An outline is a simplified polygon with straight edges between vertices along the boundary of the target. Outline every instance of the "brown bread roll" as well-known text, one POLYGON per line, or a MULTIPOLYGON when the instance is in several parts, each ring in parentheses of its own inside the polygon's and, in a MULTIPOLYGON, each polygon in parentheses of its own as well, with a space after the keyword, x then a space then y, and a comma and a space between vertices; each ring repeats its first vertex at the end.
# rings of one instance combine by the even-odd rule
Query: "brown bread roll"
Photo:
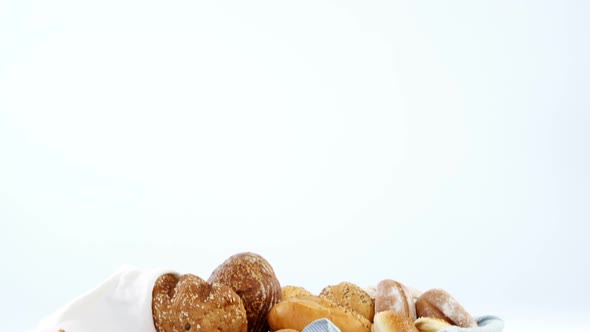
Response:
POLYGON ((268 316, 268 321, 272 330, 289 329, 302 330, 309 324, 318 319, 327 318, 339 328, 343 332, 369 332, 371 328, 371 322, 359 314, 352 310, 337 304, 330 300, 317 296, 304 296, 302 297, 295 297, 284 300, 275 305, 271 310, 268 316))
POLYGON ((196 276, 189 274, 183 275, 179 278, 172 274, 166 274, 158 278, 152 292, 152 315, 156 332, 198 331, 247 332, 247 326, 246 311, 239 296, 229 287, 219 284, 211 284, 196 276))
POLYGON ((417 328, 414 325, 413 321, 408 318, 405 314, 394 311, 383 311, 375 314, 374 321, 372 328, 372 332, 418 332, 417 328))
POLYGON ((355 284, 348 282, 342 282, 333 286, 327 286, 321 291, 320 296, 331 300, 339 304, 349 308, 357 312, 372 323, 375 312, 375 305, 369 294, 364 290, 355 284))
POLYGON ((254 253, 247 252, 237 254, 230 257, 214 270, 208 280, 211 283, 219 283, 228 286, 234 290, 243 301, 247 316, 248 324, 248 332, 267 332, 269 328, 267 321, 267 317, 268 313, 273 306, 281 300, 282 296, 281 286, 270 264, 262 257, 254 253))
POLYGON ((375 312, 389 311, 389 310, 398 312, 404 314, 413 321, 417 318, 415 304, 407 287, 399 282, 390 279, 386 279, 381 281, 377 284, 375 296, 375 312))
POLYGON ((475 319, 447 292, 441 289, 432 289, 422 294, 416 301, 416 309, 418 317, 430 317, 442 319, 453 325, 468 328, 477 326, 475 319))

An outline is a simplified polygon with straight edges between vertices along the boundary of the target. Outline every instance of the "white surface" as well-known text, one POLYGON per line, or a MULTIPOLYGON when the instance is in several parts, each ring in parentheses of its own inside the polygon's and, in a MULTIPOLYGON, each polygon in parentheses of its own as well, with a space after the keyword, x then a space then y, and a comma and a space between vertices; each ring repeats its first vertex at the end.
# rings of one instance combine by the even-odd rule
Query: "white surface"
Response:
POLYGON ((117 1, 58 1, 0 1, 0 258, 2 262, 0 310, 4 315, 3 330, 20 331, 33 326, 39 319, 106 278, 123 263, 145 267, 162 266, 207 277, 228 255, 245 250, 261 253, 272 263, 282 283, 303 285, 313 291, 344 280, 367 286, 389 277, 425 290, 434 287, 445 288, 475 315, 492 314, 505 318, 538 317, 524 322, 568 322, 589 312, 590 272, 586 255, 590 215, 589 92, 588 2, 576 1, 463 1, 422 3, 321 1, 232 3, 117 1))

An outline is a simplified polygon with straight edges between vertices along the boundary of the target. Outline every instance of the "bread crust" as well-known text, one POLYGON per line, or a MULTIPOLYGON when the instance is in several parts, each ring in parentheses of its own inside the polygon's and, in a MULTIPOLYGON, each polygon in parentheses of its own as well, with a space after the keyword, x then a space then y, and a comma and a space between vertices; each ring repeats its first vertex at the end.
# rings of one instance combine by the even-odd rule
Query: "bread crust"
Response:
POLYGON ((437 332, 441 330, 451 326, 447 321, 438 318, 426 317, 421 317, 414 321, 414 325, 415 325, 419 332, 437 332))
POLYGON ((282 301, 275 305, 271 310, 268 316, 268 321, 272 330, 289 329, 302 330, 309 324, 318 319, 327 318, 333 323, 343 332, 369 332, 371 329, 371 322, 359 314, 328 299, 313 295, 311 296, 294 297, 282 301))
POLYGON ((319 296, 329 299, 339 304, 349 308, 355 311, 371 322, 372 323, 375 312, 375 303, 367 292, 355 284, 348 282, 342 282, 336 285, 327 286, 321 291, 319 296))
POLYGON ((415 304, 407 287, 399 282, 390 279, 386 279, 381 281, 377 284, 375 296, 375 312, 389 311, 389 310, 398 312, 403 314, 410 318, 413 322, 417 318, 415 304))
POLYGON ((243 301, 246 310, 248 322, 248 332, 267 332, 269 328, 267 321, 267 315, 271 308, 282 299, 282 293, 280 284, 271 265, 261 256, 254 253, 246 252, 231 256, 214 270, 208 280, 211 283, 218 283, 223 284, 233 289, 243 301))
POLYGON ((156 332, 191 331, 213 331, 236 332, 247 332, 247 326, 246 311, 239 296, 229 287, 219 284, 211 284, 206 282, 198 276, 187 274, 183 275, 179 278, 172 274, 164 274, 157 279, 152 292, 152 316, 156 332))
POLYGON ((447 292, 441 289, 432 289, 422 294, 416 301, 416 309, 418 317, 430 317, 442 319, 453 325, 467 328, 472 327, 476 327, 477 323, 473 317, 447 292))
POLYGON ((408 317, 405 314, 394 311, 383 311, 375 314, 374 321, 372 328, 372 332, 418 332, 417 328, 414 325, 413 321, 408 317))
POLYGON ((285 300, 289 298, 294 297, 308 296, 313 295, 313 294, 304 288, 298 286, 288 285, 282 287, 282 300, 285 300))

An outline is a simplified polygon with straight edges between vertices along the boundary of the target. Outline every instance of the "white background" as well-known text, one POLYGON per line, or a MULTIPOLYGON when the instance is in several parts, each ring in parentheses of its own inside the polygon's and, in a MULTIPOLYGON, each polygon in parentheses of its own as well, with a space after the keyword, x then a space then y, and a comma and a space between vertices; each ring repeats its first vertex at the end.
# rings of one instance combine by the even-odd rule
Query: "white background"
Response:
POLYGON ((476 1, 388 2, 299 1, 295 2, 73 1, 0 1, 0 273, 2 331, 22 331, 75 296, 96 285, 123 264, 170 268, 204 277, 234 252, 254 251, 269 259, 282 284, 297 284, 317 293, 326 285, 348 280, 365 287, 388 277, 421 289, 445 288, 474 315, 493 314, 506 319, 506 331, 524 331, 543 326, 573 331, 588 323, 590 285, 587 234, 590 229, 589 78, 588 1, 476 1))

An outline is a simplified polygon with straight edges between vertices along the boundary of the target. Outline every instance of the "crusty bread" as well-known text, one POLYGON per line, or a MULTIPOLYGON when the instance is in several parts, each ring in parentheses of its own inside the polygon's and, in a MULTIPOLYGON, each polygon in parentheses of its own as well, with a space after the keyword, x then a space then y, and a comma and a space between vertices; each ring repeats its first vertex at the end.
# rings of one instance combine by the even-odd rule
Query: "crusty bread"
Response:
POLYGON ((327 286, 321 291, 320 296, 331 300, 339 304, 347 307, 357 312, 372 323, 375 311, 375 305, 369 294, 364 290, 355 284, 348 282, 342 282, 336 285, 327 286))
POLYGON ((247 326, 246 311, 239 296, 229 287, 219 284, 211 284, 196 276, 189 274, 183 275, 179 278, 172 274, 164 274, 158 278, 152 292, 152 314, 155 328, 157 332, 168 332, 192 330, 201 331, 247 332, 247 326))
POLYGON ((338 304, 328 299, 317 296, 304 296, 302 297, 295 297, 284 300, 275 305, 271 310, 268 316, 268 321, 272 330, 287 329, 303 330, 307 325, 318 319, 327 318, 332 322, 343 332, 369 332, 371 328, 371 322, 359 314, 352 310, 338 304))
POLYGON ((418 332, 417 328, 414 325, 413 321, 408 318, 405 314, 394 311, 381 311, 383 312, 376 313, 374 318, 374 322, 372 326, 372 332, 418 332))
POLYGON ((416 312, 414 300, 413 300, 407 287, 399 282, 390 279, 386 279, 379 282, 377 285, 375 296, 375 312, 389 311, 389 310, 398 312, 403 314, 410 318, 413 322, 416 318, 416 312))
POLYGON ((268 313, 273 306, 281 300, 282 296, 281 287, 272 267, 264 258, 257 254, 247 252, 237 254, 230 257, 214 270, 208 280, 211 283, 220 283, 229 286, 239 295, 243 302, 246 310, 248 322, 248 332, 267 332, 269 329, 267 321, 267 317, 268 313))
POLYGON ((308 296, 313 295, 313 294, 304 288, 303 287, 288 285, 283 287, 282 288, 282 299, 285 300, 289 298, 294 297, 308 296))
POLYGON ((453 325, 467 328, 470 327, 476 327, 477 323, 473 317, 448 293, 441 289, 432 289, 422 294, 416 301, 416 309, 418 317, 430 317, 442 319, 453 325))
POLYGON ((436 318, 428 317, 421 317, 414 321, 414 325, 415 325, 419 332, 437 332, 452 325, 444 320, 436 318))

